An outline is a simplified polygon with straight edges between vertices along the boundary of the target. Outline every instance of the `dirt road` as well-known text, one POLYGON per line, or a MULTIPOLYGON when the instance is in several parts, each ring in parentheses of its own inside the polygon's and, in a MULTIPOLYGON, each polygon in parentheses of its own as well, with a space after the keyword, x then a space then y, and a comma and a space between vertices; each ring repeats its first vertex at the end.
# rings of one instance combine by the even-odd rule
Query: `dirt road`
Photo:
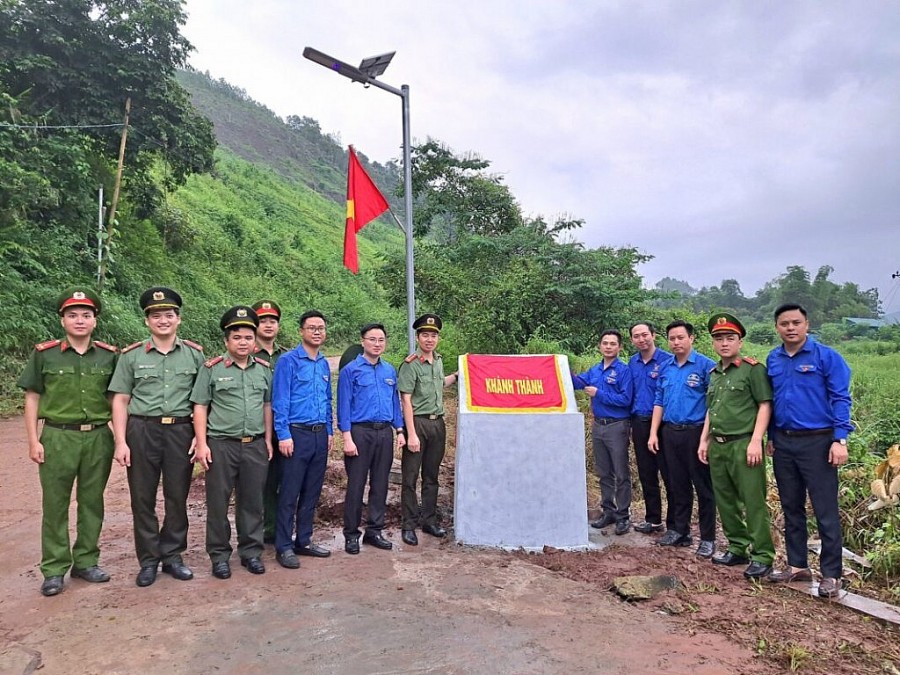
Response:
MULTIPOLYGON (((101 544, 103 565, 114 577, 108 584, 93 585, 66 578, 66 590, 54 599, 41 597, 39 563, 40 494, 36 467, 28 460, 21 418, 0 420, 3 469, 0 478, 0 673, 26 673, 40 666, 44 673, 248 673, 274 671, 302 673, 416 673, 693 672, 698 673, 753 672, 752 654, 713 632, 688 635, 676 621, 627 606, 590 584, 573 581, 505 553, 470 550, 424 536, 419 548, 397 546, 389 553, 366 548, 355 558, 342 553, 340 538, 326 531, 316 537, 337 551, 329 560, 304 560, 299 571, 280 569, 271 550, 266 551, 267 574, 256 578, 235 564, 233 577, 226 582, 212 578, 204 551, 202 491, 192 490, 190 548, 185 558, 197 574, 193 581, 179 582, 163 574, 151 588, 137 588, 125 473, 115 466, 107 493, 107 518, 101 544)), ((397 530, 387 532, 399 544, 397 530)))

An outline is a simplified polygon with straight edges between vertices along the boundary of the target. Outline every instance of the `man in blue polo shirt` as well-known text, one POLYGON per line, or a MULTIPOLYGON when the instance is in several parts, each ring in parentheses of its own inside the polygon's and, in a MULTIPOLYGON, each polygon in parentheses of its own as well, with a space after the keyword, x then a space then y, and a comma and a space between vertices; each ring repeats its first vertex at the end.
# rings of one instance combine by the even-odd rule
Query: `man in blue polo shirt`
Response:
POLYGON ((406 443, 395 367, 380 358, 386 347, 386 331, 382 324, 373 323, 363 327, 360 332, 363 352, 340 371, 338 386, 338 425, 343 437, 343 445, 348 482, 345 499, 344 520, 345 552, 358 555, 363 494, 368 479, 369 485, 366 530, 363 543, 388 551, 393 544, 382 535, 394 445, 394 429, 397 433, 397 444, 401 449, 406 443))
POLYGON ((820 570, 823 577, 818 587, 820 597, 836 598, 842 588, 842 535, 838 502, 838 467, 848 461, 847 436, 854 430, 850 420, 851 400, 849 390, 851 371, 844 359, 834 350, 817 342, 808 334, 809 324, 806 311, 800 304, 783 304, 775 310, 776 329, 783 343, 768 355, 767 367, 773 390, 773 411, 767 450, 773 458, 773 466, 785 520, 785 543, 789 568, 769 575, 772 582, 812 581, 812 575, 807 563, 807 521, 805 507, 808 493, 815 514, 821 543, 820 570))
POLYGON ((694 489, 697 494, 701 540, 696 553, 701 558, 711 558, 715 551, 715 531, 716 521, 715 504, 709 467, 700 461, 697 453, 707 411, 706 394, 714 361, 693 349, 694 331, 692 324, 677 319, 666 327, 668 343, 674 359, 663 368, 656 391, 648 447, 651 452, 663 451, 669 478, 668 489, 672 523, 668 530, 656 543, 665 546, 691 546, 690 526, 694 489))
POLYGON ((274 372, 272 390, 272 407, 279 452, 282 456, 282 471, 276 518, 276 559, 284 568, 297 569, 300 565, 297 555, 328 557, 331 551, 311 543, 314 514, 324 480, 328 454, 333 442, 331 372, 327 360, 319 351, 326 338, 326 321, 320 312, 311 309, 300 317, 300 345, 278 359, 274 372))
POLYGON ((630 412, 633 395, 632 375, 626 364, 618 358, 621 348, 622 337, 619 331, 609 328, 601 333, 599 348, 604 359, 586 372, 572 377, 574 389, 582 389, 590 396, 593 415, 592 438, 595 468, 600 481, 602 514, 600 519, 591 523, 591 527, 602 528, 615 523, 615 534, 624 535, 630 527, 631 480, 628 456, 628 446, 630 427, 630 412))
POLYGON ((663 368, 673 359, 672 355, 656 346, 656 330, 650 322, 642 321, 631 325, 630 334, 632 343, 637 350, 628 363, 634 382, 634 396, 631 411, 631 432, 637 468, 645 504, 645 520, 634 525, 634 530, 648 535, 671 527, 671 503, 667 509, 666 525, 662 520, 662 505, 660 485, 660 476, 664 485, 668 486, 668 476, 662 452, 651 452, 648 447, 653 409, 658 380, 663 368))

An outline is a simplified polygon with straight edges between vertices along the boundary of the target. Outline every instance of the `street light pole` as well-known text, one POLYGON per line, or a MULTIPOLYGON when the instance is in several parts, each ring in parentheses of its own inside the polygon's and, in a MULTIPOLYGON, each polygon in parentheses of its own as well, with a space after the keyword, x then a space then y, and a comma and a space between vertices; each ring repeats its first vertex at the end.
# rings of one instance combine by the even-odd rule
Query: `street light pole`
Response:
POLYGON ((377 80, 376 76, 382 74, 393 57, 393 53, 383 55, 364 60, 358 68, 338 60, 310 47, 306 47, 303 52, 303 56, 353 81, 379 88, 400 97, 402 106, 403 159, 404 169, 404 187, 406 218, 406 255, 408 334, 408 345, 411 354, 416 349, 415 332, 412 327, 415 317, 415 295, 414 272, 412 182, 409 85, 402 85, 400 89, 377 80))

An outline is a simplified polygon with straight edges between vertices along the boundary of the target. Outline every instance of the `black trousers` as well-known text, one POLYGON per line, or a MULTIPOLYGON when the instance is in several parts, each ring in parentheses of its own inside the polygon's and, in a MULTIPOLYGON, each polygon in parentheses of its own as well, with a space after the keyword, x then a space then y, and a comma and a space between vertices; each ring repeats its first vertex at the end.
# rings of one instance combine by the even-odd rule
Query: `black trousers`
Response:
POLYGON ((402 480, 401 502, 403 523, 401 529, 410 530, 414 529, 419 525, 439 525, 436 510, 439 487, 438 480, 440 467, 445 453, 446 439, 446 426, 443 418, 431 420, 426 417, 414 417, 415 430, 420 442, 420 450, 416 454, 403 447, 401 462, 402 480), (421 473, 421 508, 418 500, 417 485, 421 473))
POLYGON ((126 439, 131 451, 131 465, 127 471, 133 517, 136 554, 141 566, 151 566, 161 561, 165 564, 179 560, 187 547, 188 518, 186 505, 193 469, 188 452, 194 436, 192 423, 165 425, 131 416, 127 421, 126 439), (164 502, 164 520, 160 528, 156 507, 160 478, 162 478, 164 502))
POLYGON ((351 436, 357 447, 358 456, 344 456, 348 481, 345 500, 343 530, 345 537, 358 537, 360 533, 359 525, 361 520, 363 495, 368 480, 369 490, 366 527, 366 533, 379 534, 384 526, 387 493, 393 456, 393 431, 389 423, 379 430, 355 424, 351 428, 351 436))
POLYGON ((807 531, 806 498, 808 493, 814 511, 821 541, 820 570, 823 577, 839 579, 842 575, 842 534, 838 501, 838 469, 827 461, 832 441, 831 435, 805 436, 789 436, 776 430, 773 440, 774 447, 773 468, 785 519, 785 542, 788 564, 799 569, 807 567, 807 531))
POLYGON ((703 425, 681 429, 677 429, 668 424, 662 424, 661 443, 670 482, 667 487, 672 517, 671 529, 683 535, 689 535, 693 502, 694 490, 697 494, 699 521, 700 539, 710 541, 715 541, 716 519, 715 503, 709 467, 701 462, 697 454, 703 425))
MULTIPOLYGON (((649 418, 631 417, 632 441, 634 448, 636 462, 645 505, 645 520, 650 523, 657 524, 662 522, 662 507, 660 483, 660 477, 669 496, 668 475, 664 454, 662 450, 656 453, 649 452, 648 445, 651 423, 649 418)), ((670 503, 667 509, 666 524, 668 529, 672 529, 672 508, 670 503)))

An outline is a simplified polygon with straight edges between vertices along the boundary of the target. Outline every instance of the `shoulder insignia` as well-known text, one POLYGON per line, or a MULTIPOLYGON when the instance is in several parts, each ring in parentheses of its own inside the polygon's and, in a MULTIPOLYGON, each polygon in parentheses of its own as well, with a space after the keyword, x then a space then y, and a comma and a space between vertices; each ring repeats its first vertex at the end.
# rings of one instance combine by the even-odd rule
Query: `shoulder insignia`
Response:
POLYGON ((224 357, 220 355, 216 357, 208 359, 204 364, 205 367, 210 368, 220 362, 224 360, 224 357))
POLYGON ((414 361, 417 357, 417 353, 413 353, 404 359, 404 363, 410 363, 414 361))
POLYGON ((265 367, 270 368, 271 366, 270 362, 258 357, 254 357, 255 362, 265 367))
POLYGON ((41 343, 35 345, 35 349, 38 351, 44 351, 59 345, 63 342, 59 339, 54 339, 56 340, 51 340, 41 343))
POLYGON ((759 361, 757 359, 750 357, 743 357, 744 361, 751 365, 759 365, 759 361))
POLYGON ((185 339, 182 340, 182 343, 194 349, 202 352, 203 351, 203 347, 199 344, 195 342, 185 339))
POLYGON ((121 353, 126 353, 134 349, 142 344, 142 341, 138 341, 131 344, 121 350, 121 353))
POLYGON ((94 340, 93 344, 98 347, 114 353, 116 353, 119 351, 117 347, 104 342, 94 340))

